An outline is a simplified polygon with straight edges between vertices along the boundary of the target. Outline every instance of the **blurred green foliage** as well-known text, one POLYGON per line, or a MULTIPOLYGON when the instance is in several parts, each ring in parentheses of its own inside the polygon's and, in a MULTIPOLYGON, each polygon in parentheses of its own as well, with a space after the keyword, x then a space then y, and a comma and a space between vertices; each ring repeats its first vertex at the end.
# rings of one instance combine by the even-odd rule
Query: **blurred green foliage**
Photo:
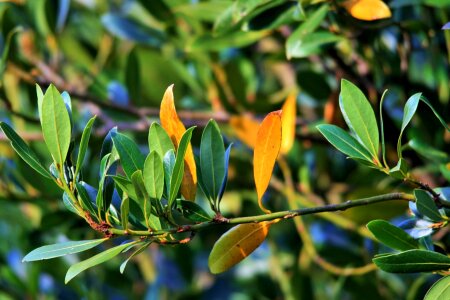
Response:
MULTIPOLYGON (((82 172, 84 181, 94 186, 98 183, 103 136, 114 126, 134 137, 142 148, 146 148, 149 121, 158 120, 158 107, 165 89, 172 83, 180 117, 186 126, 204 126, 211 117, 218 121, 226 142, 236 142, 231 152, 228 188, 222 199, 222 213, 230 217, 259 214, 252 174, 251 149, 240 142, 229 122, 231 116, 249 114, 257 118, 280 107, 291 91, 298 91, 297 139, 287 158, 299 196, 294 203, 288 203, 284 194, 270 188, 264 200, 267 206, 276 211, 302 206, 335 203, 409 187, 346 158, 328 145, 315 128, 320 123, 344 124, 338 108, 339 81, 346 78, 362 89, 374 106, 378 106, 383 90, 388 89, 383 106, 387 161, 393 168, 397 161, 397 140, 402 124, 403 106, 410 95, 421 91, 447 121, 450 114, 449 62, 450 58, 450 30, 441 30, 450 20, 450 0, 387 0, 392 17, 370 22, 352 18, 342 1, 224 0, 211 1, 159 0, 13 0, 0 2, 0 76, 0 119, 13 126, 49 167, 51 162, 40 132, 35 82, 46 88, 52 82, 61 91, 68 90, 73 102, 73 134, 79 141, 84 126, 94 114, 98 115, 82 172)), ((268 240, 253 254, 233 270, 218 276, 211 275, 207 266, 207 257, 213 245, 225 228, 203 230, 190 244, 173 247, 152 246, 130 263, 123 275, 119 275, 120 260, 115 260, 86 272, 68 285, 64 285, 64 274, 71 264, 94 254, 95 250, 46 262, 21 264, 22 257, 37 246, 70 240, 94 239, 99 237, 87 224, 66 209, 56 186, 31 169, 13 153, 4 135, 0 135, 0 258, 0 298, 11 299, 142 299, 181 299, 194 298, 217 299, 361 299, 420 299, 438 276, 414 274, 398 275, 377 271, 358 276, 335 275, 318 266, 305 250, 305 241, 300 238, 292 221, 281 222, 271 229, 268 240)), ((398 223, 408 215, 405 205, 389 203, 354 209, 338 214, 338 222, 326 217, 309 216, 302 218, 320 257, 342 267, 367 265, 375 253, 388 251, 358 231, 370 220, 381 218, 398 223)), ((404 155, 414 175, 432 186, 446 186, 450 179, 450 135, 444 131, 430 109, 419 109, 405 135, 404 155)), ((441 252, 448 251, 450 236, 445 231, 435 238, 441 252)), ((196 152, 201 136, 198 130, 192 138, 196 152)), ((275 169, 275 177, 282 180, 281 170, 275 169)), ((199 195, 199 204, 206 201, 199 195)))

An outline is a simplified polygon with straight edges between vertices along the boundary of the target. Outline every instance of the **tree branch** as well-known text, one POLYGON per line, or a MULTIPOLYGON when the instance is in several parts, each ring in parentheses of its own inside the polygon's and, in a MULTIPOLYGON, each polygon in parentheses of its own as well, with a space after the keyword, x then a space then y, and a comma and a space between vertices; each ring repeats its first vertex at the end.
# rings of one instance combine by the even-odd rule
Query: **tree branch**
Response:
POLYGON ((111 228, 108 230, 110 234, 116 235, 135 236, 156 236, 173 233, 179 233, 197 231, 213 226, 228 224, 234 224, 257 223, 267 221, 287 219, 293 218, 298 216, 321 213, 326 212, 343 211, 354 207, 363 206, 390 201, 414 201, 414 196, 406 193, 392 193, 355 200, 349 200, 339 204, 331 204, 317 207, 305 208, 276 212, 268 214, 252 216, 232 218, 226 218, 216 219, 212 221, 199 223, 192 225, 186 225, 175 228, 171 228, 163 230, 152 231, 124 230, 115 228, 111 228))

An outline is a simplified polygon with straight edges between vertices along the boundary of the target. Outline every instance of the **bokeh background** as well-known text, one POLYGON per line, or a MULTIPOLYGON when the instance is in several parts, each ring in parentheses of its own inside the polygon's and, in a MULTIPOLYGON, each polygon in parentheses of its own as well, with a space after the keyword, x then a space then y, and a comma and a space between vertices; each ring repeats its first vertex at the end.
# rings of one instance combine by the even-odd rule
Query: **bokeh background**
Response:
MULTIPOLYGON (((340 78, 348 79, 362 89, 377 111, 382 93, 388 88, 383 107, 388 162, 393 165, 397 159, 395 149, 405 101, 414 93, 423 92, 445 119, 449 121, 449 86, 450 31, 441 29, 450 19, 450 0, 401 0, 385 1, 392 16, 374 21, 362 20, 343 1, 223 0, 7 0, 0 3, 0 119, 12 125, 49 166, 50 162, 39 127, 35 83, 45 88, 52 82, 61 91, 68 91, 72 98, 75 136, 78 142, 85 124, 94 114, 98 115, 83 174, 85 182, 98 184, 99 153, 104 136, 113 126, 133 137, 146 152, 148 124, 158 119, 158 107, 165 89, 173 83, 178 112, 185 125, 203 127, 211 117, 219 122, 226 143, 234 142, 230 164, 228 188, 221 207, 227 217, 259 214, 252 174, 252 150, 246 139, 255 128, 245 126, 244 116, 260 120, 266 113, 280 108, 290 93, 297 93, 297 140, 286 158, 296 194, 293 201, 287 201, 284 189, 289 182, 278 167, 265 200, 272 211, 331 203, 393 191, 406 190, 410 187, 347 159, 328 144, 314 127, 324 122, 345 126, 338 107, 340 78)), ((41 262, 22 264, 22 256, 38 246, 68 240, 89 239, 99 237, 90 227, 64 207, 59 190, 31 169, 16 156, 4 135, 0 135, 0 299, 362 299, 420 299, 436 278, 431 275, 396 275, 378 271, 349 276, 339 268, 365 266, 378 251, 389 251, 368 238, 364 227, 367 221, 378 218, 400 222, 409 214, 405 205, 386 204, 357 208, 341 213, 304 217, 301 225, 290 220, 273 226, 266 242, 239 266, 216 277, 209 273, 207 263, 208 252, 225 228, 203 230, 190 244, 173 247, 152 246, 134 259, 122 276, 119 272, 120 258, 87 271, 68 284, 64 285, 64 274, 71 264, 98 252, 94 249, 82 254, 41 262), (332 267, 325 268, 317 260, 328 261, 332 267), (304 248, 315 247, 314 258, 304 248)), ((415 175, 432 186, 445 186, 450 179, 449 162, 450 136, 445 134, 428 108, 421 106, 407 134, 406 157, 415 175)), ((450 243, 445 231, 438 238, 443 250, 450 243)), ((202 130, 196 130, 193 137, 194 148, 198 147, 202 130)), ((377 8, 365 8, 367 18, 375 17, 377 8)), ((200 194, 197 201, 205 203, 200 194)))

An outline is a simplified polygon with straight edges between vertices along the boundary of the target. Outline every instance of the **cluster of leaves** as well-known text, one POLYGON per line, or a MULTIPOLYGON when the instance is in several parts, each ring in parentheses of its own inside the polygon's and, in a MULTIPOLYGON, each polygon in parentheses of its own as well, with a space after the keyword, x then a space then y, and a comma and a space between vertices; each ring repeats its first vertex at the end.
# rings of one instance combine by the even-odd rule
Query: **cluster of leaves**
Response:
MULTIPOLYGON (((438 229, 446 226, 450 215, 450 202, 448 198, 450 187, 433 189, 414 189, 415 202, 410 202, 410 208, 415 216, 397 227, 384 220, 375 220, 368 223, 368 228, 379 241, 391 248, 401 252, 392 254, 380 254, 373 259, 374 263, 382 270, 394 273, 409 273, 447 271, 450 265, 450 257, 436 251, 431 238, 432 233, 438 229)), ((350 158, 383 172, 397 179, 410 180, 410 175, 407 164, 403 157, 402 136, 404 131, 416 112, 419 102, 422 101, 428 105, 444 127, 450 132, 450 128, 426 98, 420 92, 409 98, 405 105, 400 134, 398 138, 397 148, 399 161, 396 166, 391 168, 386 164, 383 125, 381 106, 383 98, 380 102, 381 143, 382 163, 378 156, 380 152, 379 146, 380 142, 378 125, 374 112, 369 102, 361 91, 350 82, 342 80, 339 102, 340 108, 346 122, 351 131, 351 135, 335 125, 318 125, 318 129, 332 145, 350 158)), ((425 299, 437 299, 449 293, 448 286, 450 276, 446 276, 433 286, 425 299)))

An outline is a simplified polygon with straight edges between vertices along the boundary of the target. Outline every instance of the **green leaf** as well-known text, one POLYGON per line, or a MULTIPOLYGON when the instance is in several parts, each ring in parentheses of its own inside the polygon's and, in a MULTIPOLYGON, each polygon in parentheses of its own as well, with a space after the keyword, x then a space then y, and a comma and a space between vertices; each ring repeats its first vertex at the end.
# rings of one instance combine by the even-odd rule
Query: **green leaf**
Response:
POLYGON ((40 174, 49 179, 54 179, 50 173, 41 163, 36 155, 32 150, 14 130, 7 124, 3 122, 0 122, 0 127, 3 131, 10 141, 12 147, 21 158, 32 168, 40 174))
POLYGON ((82 216, 82 214, 74 204, 72 200, 66 192, 64 192, 63 195, 63 203, 66 209, 80 216, 82 216))
POLYGON ((172 142, 170 138, 164 129, 157 123, 155 122, 150 125, 148 140, 149 146, 150 151, 155 151, 159 154, 162 159, 168 151, 171 150, 175 150, 172 142))
POLYGON ((143 169, 145 158, 134 141, 122 134, 118 133, 113 133, 112 138, 114 145, 118 152, 123 169, 129 179, 135 171, 143 169))
POLYGON ((436 281, 433 285, 428 291, 425 296, 424 300, 446 300, 450 299, 450 276, 446 276, 436 281))
POLYGON ((36 91, 38 104, 38 109, 39 119, 42 120, 42 106, 44 95, 44 94, 42 90, 38 84, 36 84, 35 87, 36 87, 36 91))
POLYGON ((23 259, 23 262, 35 261, 49 259, 85 251, 94 247, 102 243, 108 239, 104 238, 102 239, 89 240, 77 241, 72 241, 66 242, 50 245, 43 246, 36 249, 27 254, 23 259))
POLYGON ((120 272, 122 275, 128 263, 132 258, 141 253, 152 243, 150 242, 146 242, 128 257, 120 266, 120 272))
POLYGON ((352 83, 343 79, 341 82, 341 91, 339 101, 340 108, 347 124, 356 135, 358 139, 372 155, 372 160, 378 163, 379 139, 379 135, 377 123, 374 112, 369 102, 361 91, 352 83))
POLYGON ((325 4, 315 11, 312 15, 308 16, 304 22, 291 34, 287 40, 286 45, 286 53, 288 60, 292 57, 297 57, 297 55, 301 57, 307 52, 302 51, 302 46, 305 42, 305 38, 310 44, 314 39, 308 38, 319 26, 322 22, 326 16, 329 10, 329 5, 325 4))
POLYGON ((302 58, 307 57, 313 54, 319 53, 324 45, 337 42, 343 40, 343 38, 332 33, 327 31, 316 31, 303 36, 299 37, 293 34, 288 38, 286 45, 286 55, 288 59, 295 58, 302 58))
POLYGON ((169 198, 170 192, 171 180, 175 164, 176 159, 175 155, 174 150, 169 150, 165 155, 163 159, 164 172, 164 176, 166 189, 165 194, 166 192, 166 198, 169 198))
POLYGON ((389 255, 384 255, 374 258, 373 261, 378 267, 384 271, 392 273, 405 273, 428 272, 443 270, 448 270, 450 267, 450 258, 445 255, 436 252, 425 250, 409 250, 407 251, 389 255))
POLYGON ((203 183, 209 194, 213 200, 217 199, 222 185, 225 174, 225 159, 224 161, 225 151, 223 141, 218 125, 214 120, 210 120, 203 131, 200 148, 200 165, 203 183))
POLYGON ((80 273, 87 269, 107 261, 113 258, 129 247, 131 245, 137 242, 133 242, 124 244, 111 248, 92 257, 88 259, 75 264, 70 267, 66 274, 65 279, 66 284, 72 279, 80 273))
POLYGON ((125 193, 127 193, 129 197, 137 201, 138 200, 137 197, 136 192, 134 189, 134 187, 131 181, 126 178, 126 177, 118 175, 109 175, 114 181, 117 186, 125 193))
POLYGON ((419 189, 415 189, 414 194, 416 198, 416 203, 418 211, 423 215, 427 217, 434 222, 441 222, 443 219, 433 199, 427 191, 419 189))
POLYGON ((178 193, 179 189, 181 185, 184 172, 184 157, 192 136, 192 133, 195 127, 190 127, 192 128, 187 129, 181 138, 177 152, 175 163, 173 167, 173 171, 172 175, 170 179, 170 189, 168 201, 168 207, 171 208, 178 193))
POLYGON ((382 159, 383 159, 384 166, 388 167, 386 160, 386 156, 385 137, 384 127, 383 116, 383 110, 382 110, 385 97, 386 93, 387 95, 388 90, 387 89, 383 92, 379 106, 380 122, 381 142, 382 159))
POLYGON ((180 199, 177 199, 177 207, 181 212, 184 217, 192 221, 197 222, 204 222, 211 221, 213 217, 208 214, 203 208, 194 202, 180 199))
POLYGON ((142 92, 141 83, 141 70, 138 57, 136 48, 129 53, 126 65, 126 71, 125 80, 126 86, 132 101, 139 101, 141 98, 141 90, 142 92))
POLYGON ((410 140, 407 145, 415 151, 426 158, 440 163, 445 163, 447 162, 449 158, 447 153, 436 149, 432 147, 432 146, 425 142, 416 138, 415 138, 411 140, 410 140))
POLYGON ((147 191, 144 184, 142 173, 142 171, 138 170, 132 175, 131 180, 136 192, 137 200, 140 205, 141 210, 143 211, 147 226, 147 227, 151 228, 150 227, 148 220, 151 213, 151 202, 147 191))
POLYGON ((232 32, 220 37, 215 37, 208 35, 201 36, 197 38, 193 39, 192 43, 187 46, 187 51, 197 52, 210 51, 220 51, 229 47, 230 44, 237 48, 244 47, 255 43, 268 35, 272 32, 269 30, 261 30, 259 31, 240 31, 232 32))
POLYGON ((157 152, 153 150, 147 157, 147 159, 145 160, 143 173, 144 183, 146 189, 150 197, 154 199, 161 200, 164 188, 164 171, 163 162, 160 156, 157 152))
POLYGON ((427 104, 433 112, 440 122, 444 128, 448 131, 450 131, 450 128, 445 121, 434 108, 429 101, 429 100, 422 95, 421 94, 420 100, 427 104))
POLYGON ((266 237, 271 223, 269 222, 263 222, 259 223, 253 223, 241 224, 233 227, 220 237, 214 245, 209 256, 208 263, 211 273, 216 274, 224 272, 244 259, 263 243, 266 237))
POLYGON ((15 34, 23 31, 24 30, 22 26, 18 26, 9 31, 6 37, 6 40, 7 41, 3 40, 1 60, 0 61, 0 78, 3 78, 3 75, 7 65, 9 53, 10 52, 11 44, 13 38, 15 34))
POLYGON ((100 165, 100 177, 99 186, 96 199, 96 204, 100 215, 100 211, 107 211, 108 207, 105 206, 103 194, 103 189, 105 181, 105 179, 108 167, 108 162, 111 155, 111 153, 109 153, 102 158, 100 165))
POLYGON ((353 158, 357 158, 371 162, 373 164, 370 153, 354 138, 342 129, 334 125, 323 124, 316 127, 332 145, 337 149, 348 156, 353 158))
POLYGON ((405 105, 404 110, 403 117, 400 134, 398 139, 397 146, 398 157, 402 159, 402 152, 401 141, 403 133, 405 129, 411 120, 416 111, 422 94, 421 93, 417 93, 415 94, 409 98, 405 105))
POLYGON ((130 209, 129 206, 129 197, 124 192, 124 197, 123 197, 120 209, 121 220, 121 224, 124 230, 127 230, 128 228, 128 218, 130 209))
POLYGON ((44 139, 51 154, 54 160, 57 164, 58 169, 62 170, 62 166, 65 161, 69 148, 71 137, 71 127, 69 114, 66 107, 63 99, 61 95, 54 85, 50 85, 44 96, 42 104, 42 117, 41 122, 44 139))
POLYGON ((369 230, 377 239, 379 241, 387 246, 396 250, 404 251, 418 248, 418 242, 403 230, 399 228, 384 220, 373 220, 366 225, 369 230))
POLYGON ((84 129, 82 135, 79 148, 76 166, 75 178, 76 178, 80 171, 82 166, 87 149, 90 137, 93 124, 96 118, 96 116, 95 116, 89 120, 84 129))
POLYGON ((76 188, 78 195, 81 200, 81 205, 83 209, 89 211, 92 216, 96 216, 97 214, 94 207, 92 202, 89 196, 85 187, 84 186, 82 181, 76 183, 76 188))
POLYGON ((403 179, 407 177, 408 175, 408 166, 406 161, 402 158, 400 158, 400 159, 395 167, 389 170, 389 175, 395 178, 399 179, 403 179))

